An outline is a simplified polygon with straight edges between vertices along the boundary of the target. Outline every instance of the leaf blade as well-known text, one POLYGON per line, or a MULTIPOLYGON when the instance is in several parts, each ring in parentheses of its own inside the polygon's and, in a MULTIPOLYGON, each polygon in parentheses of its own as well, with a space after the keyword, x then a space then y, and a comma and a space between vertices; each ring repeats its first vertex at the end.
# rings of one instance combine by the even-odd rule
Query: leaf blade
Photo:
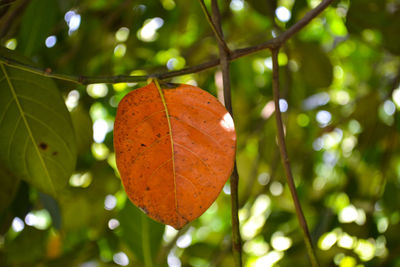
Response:
POLYGON ((232 119, 224 107, 213 96, 197 87, 186 85, 181 85, 172 89, 157 88, 155 83, 149 85, 131 92, 120 102, 114 127, 114 145, 116 153, 117 164, 126 191, 132 202, 148 214, 151 218, 179 229, 189 222, 200 216, 215 200, 231 173, 235 156, 236 138, 232 119))
MULTIPOLYGON (((6 167, 18 177, 30 183, 45 193, 57 196, 57 192, 65 185, 74 168, 76 159, 76 146, 74 134, 70 117, 63 101, 53 82, 49 79, 9 67, 0 62, 0 94, 1 102, 5 104, 0 106, 0 129, 1 133, 0 152, 0 159, 6 167)), ((8 57, 17 57, 19 56, 3 48, 0 52, 8 57)))
MULTIPOLYGON (((20 117, 18 117, 18 121, 15 129, 17 129, 19 124, 20 119, 22 118, 22 119, 27 131, 29 139, 34 143, 35 143, 35 139, 34 138, 30 127, 27 121, 27 119, 24 113, 18 98, 16 94, 14 86, 5 68, 4 64, 0 64, 1 69, 5 78, 6 78, 8 85, 18 109, 19 113, 20 113, 20 117)), ((57 194, 56 193, 56 191, 51 179, 47 168, 44 162, 42 157, 40 155, 38 148, 35 146, 36 151, 39 157, 40 163, 43 167, 44 172, 45 170, 45 175, 48 179, 51 187, 51 193, 57 194)), ((10 153, 11 149, 11 142, 8 150, 8 154, 10 153)), ((15 135, 13 134, 12 136, 13 140, 15 135)))

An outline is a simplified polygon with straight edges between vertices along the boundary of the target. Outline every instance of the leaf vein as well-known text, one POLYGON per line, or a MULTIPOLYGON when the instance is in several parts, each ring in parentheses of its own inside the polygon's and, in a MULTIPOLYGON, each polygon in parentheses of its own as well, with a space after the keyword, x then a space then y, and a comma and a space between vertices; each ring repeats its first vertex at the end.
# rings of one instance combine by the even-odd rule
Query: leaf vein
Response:
POLYGON ((38 118, 29 114, 24 114, 28 117, 29 117, 43 125, 52 133, 58 138, 65 147, 68 152, 68 153, 72 160, 74 158, 72 152, 69 147, 65 140, 56 132, 44 122, 38 118))
POLYGON ((61 163, 60 165, 60 162, 52 158, 52 157, 45 154, 41 155, 48 160, 53 162, 55 165, 59 166, 62 171, 64 172, 66 177, 68 177, 68 173, 69 174, 66 169, 61 163))
POLYGON ((6 114, 8 110, 11 106, 11 104, 13 101, 12 97, 5 107, 4 111, 1 116, 0 119, 0 127, 1 125, 2 124, 6 114))
POLYGON ((25 141, 23 156, 24 158, 23 162, 24 164, 24 170, 28 178, 29 177, 31 176, 29 171, 28 170, 27 157, 28 159, 27 154, 27 149, 29 141, 29 135, 27 135, 25 141))
MULTIPOLYGON (((36 143, 33 134, 25 116, 24 112, 22 108, 16 95, 16 92, 14 86, 11 81, 11 78, 9 77, 5 67, 3 63, 1 63, 0 66, 7 80, 8 86, 11 92, 16 103, 21 116, 30 138, 34 144, 36 143)), ((45 173, 45 174, 48 179, 52 189, 53 193, 56 194, 56 191, 52 180, 49 173, 46 165, 42 157, 41 156, 37 146, 34 145, 35 148, 42 166, 43 166, 45 173)))
POLYGON ((140 156, 141 156, 151 148, 162 139, 170 135, 168 134, 166 135, 165 135, 157 139, 153 142, 141 152, 138 154, 136 156, 131 164, 133 165, 140 156))
POLYGON ((57 97, 57 96, 53 90, 49 90, 48 88, 30 80, 21 79, 16 77, 10 77, 10 80, 19 81, 21 81, 27 83, 32 84, 45 91, 56 97, 57 97))
POLYGON ((221 150, 223 150, 223 146, 212 136, 205 132, 197 128, 193 125, 185 121, 177 119, 176 117, 172 117, 170 118, 174 118, 176 121, 181 122, 189 126, 190 127, 191 127, 202 134, 206 136, 216 144, 218 145, 221 150))
MULTIPOLYGON (((182 177, 186 180, 190 182, 190 184, 194 187, 197 192, 198 196, 202 199, 202 195, 200 194, 200 190, 198 188, 192 181, 192 180, 185 176, 181 174, 177 173, 177 175, 182 177)), ((203 203, 203 200, 199 201, 202 203, 203 203)))
POLYGON ((163 112, 165 112, 165 110, 160 110, 155 112, 154 112, 151 114, 147 116, 141 121, 136 124, 135 127, 132 128, 131 131, 135 130, 137 128, 143 123, 148 120, 156 114, 163 112))
POLYGON ((60 119, 61 117, 66 123, 67 121, 63 115, 56 110, 34 99, 33 98, 17 94, 18 97, 23 98, 27 100, 35 103, 39 105, 52 112, 52 114, 56 114, 60 119))
POLYGON ((180 146, 186 150, 191 153, 205 165, 210 171, 211 172, 215 174, 215 171, 202 159, 201 158, 199 155, 184 145, 179 143, 175 142, 176 145, 180 146))
POLYGON ((8 144, 7 151, 7 156, 10 166, 11 164, 10 160, 11 156, 10 158, 12 144, 14 140, 16 130, 18 127, 21 117, 22 116, 19 116, 15 124, 15 126, 12 132, 11 133, 10 139, 8 144))
POLYGON ((151 179, 156 171, 157 171, 169 162, 173 160, 173 155, 171 158, 165 161, 161 164, 153 171, 149 177, 149 179, 151 179))

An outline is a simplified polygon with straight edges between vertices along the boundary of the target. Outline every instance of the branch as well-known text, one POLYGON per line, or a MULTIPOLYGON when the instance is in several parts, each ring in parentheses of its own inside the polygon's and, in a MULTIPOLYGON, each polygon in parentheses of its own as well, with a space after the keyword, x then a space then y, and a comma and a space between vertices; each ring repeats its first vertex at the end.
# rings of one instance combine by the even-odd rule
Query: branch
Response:
MULTIPOLYGON (((83 85, 98 83, 105 83, 138 82, 145 81, 149 78, 157 78, 161 80, 192 73, 196 73, 208 69, 215 67, 221 63, 219 58, 194 66, 175 71, 155 73, 144 76, 119 75, 115 76, 83 76, 60 74, 56 73, 49 69, 45 69, 39 68, 13 60, 3 56, 0 56, 0 62, 9 66, 40 75, 52 78, 64 80, 83 85)), ((248 55, 267 49, 273 49, 279 47, 291 37, 305 26, 314 18, 322 12, 333 0, 323 0, 318 6, 310 11, 300 20, 286 31, 277 37, 261 44, 232 51, 227 59, 229 62, 248 55)))
POLYGON ((275 114, 277 127, 278 137, 278 142, 280 150, 282 162, 284 167, 288 185, 291 193, 299 223, 303 232, 308 254, 309 255, 312 266, 315 267, 319 266, 315 253, 312 246, 311 237, 309 231, 301 206, 296 190, 288 156, 285 142, 284 131, 281 113, 279 106, 279 71, 278 58, 279 48, 271 49, 272 54, 273 70, 273 94, 275 106, 275 114))
POLYGON ((17 0, 0 0, 0 7, 4 7, 5 6, 13 4, 12 3, 16 1, 17 0))
POLYGON ((222 32, 220 27, 216 26, 219 25, 220 25, 219 22, 213 20, 210 15, 203 0, 199 0, 200 4, 208 22, 214 33, 218 41, 218 43, 222 45, 224 50, 227 54, 230 54, 230 50, 224 40, 222 32))
POLYGON ((155 259, 155 265, 159 266, 163 266, 163 262, 167 257, 168 254, 176 244, 177 240, 189 230, 191 226, 191 223, 190 223, 186 225, 181 229, 178 232, 171 241, 166 244, 160 248, 157 255, 155 259))
POLYGON ((9 34, 13 27, 12 28, 14 19, 17 17, 23 12, 29 2, 29 0, 24 0, 22 1, 12 1, 4 2, 7 4, 1 5, 0 4, 0 8, 5 8, 1 11, 0 16, 0 39, 4 38, 5 36, 9 34), (9 8, 7 7, 10 6, 9 8))
POLYGON ((233 59, 234 59, 253 53, 263 50, 268 49, 266 48, 272 49, 280 47, 284 43, 291 37, 303 28, 313 19, 317 16, 334 1, 332 0, 323 0, 318 6, 311 10, 301 19, 292 26, 287 30, 277 37, 270 40, 261 44, 241 49, 235 50, 232 54, 233 59))
MULTIPOLYGON (((225 106, 230 114, 234 118, 232 109, 231 92, 230 80, 229 67, 229 53, 224 48, 226 44, 223 39, 223 34, 221 24, 221 19, 219 10, 217 0, 211 0, 213 20, 217 26, 216 30, 217 34, 219 34, 221 38, 217 38, 220 56, 220 64, 222 72, 223 84, 224 98, 225 106)), ((233 170, 230 181, 231 199, 231 209, 232 231, 232 247, 233 255, 235 262, 236 267, 242 267, 242 243, 240 233, 240 228, 238 214, 239 209, 238 192, 238 187, 239 177, 235 159, 233 170)))

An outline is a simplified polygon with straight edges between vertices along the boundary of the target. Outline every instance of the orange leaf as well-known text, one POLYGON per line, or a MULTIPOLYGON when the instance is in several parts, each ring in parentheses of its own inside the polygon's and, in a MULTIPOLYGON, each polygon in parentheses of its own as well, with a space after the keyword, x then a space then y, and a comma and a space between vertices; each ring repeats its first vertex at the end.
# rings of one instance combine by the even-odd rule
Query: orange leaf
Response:
POLYGON ((131 92, 122 99, 118 107, 114 128, 114 143, 117 165, 120 172, 122 181, 128 196, 133 203, 144 211, 151 218, 179 229, 205 212, 214 201, 229 177, 232 171, 235 154, 236 136, 231 116, 215 97, 203 90, 193 86, 181 84, 171 89, 166 88, 162 89, 157 83, 153 82, 146 86, 131 92))

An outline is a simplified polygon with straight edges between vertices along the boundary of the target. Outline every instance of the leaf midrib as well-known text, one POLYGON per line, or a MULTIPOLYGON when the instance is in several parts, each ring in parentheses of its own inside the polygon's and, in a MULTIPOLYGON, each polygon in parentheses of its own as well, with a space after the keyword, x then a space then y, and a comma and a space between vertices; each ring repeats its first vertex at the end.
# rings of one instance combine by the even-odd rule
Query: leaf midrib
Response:
POLYGON ((175 209, 178 214, 179 214, 178 210, 176 181, 175 161, 174 148, 174 143, 172 133, 172 128, 169 113, 167 104, 161 87, 157 80, 154 80, 154 84, 156 85, 158 91, 165 110, 170 136, 170 140, 172 153, 172 166, 173 170, 174 186, 174 191, 175 209))
POLYGON ((33 134, 29 125, 26 117, 22 107, 18 99, 15 89, 7 72, 3 63, 0 63, 1 68, 7 81, 8 85, 18 109, 21 117, 27 130, 29 138, 30 138, 40 161, 41 165, 42 165, 45 172, 45 175, 47 178, 54 194, 56 194, 56 191, 47 167, 39 151, 37 146, 36 145, 36 141, 33 136, 33 134))

